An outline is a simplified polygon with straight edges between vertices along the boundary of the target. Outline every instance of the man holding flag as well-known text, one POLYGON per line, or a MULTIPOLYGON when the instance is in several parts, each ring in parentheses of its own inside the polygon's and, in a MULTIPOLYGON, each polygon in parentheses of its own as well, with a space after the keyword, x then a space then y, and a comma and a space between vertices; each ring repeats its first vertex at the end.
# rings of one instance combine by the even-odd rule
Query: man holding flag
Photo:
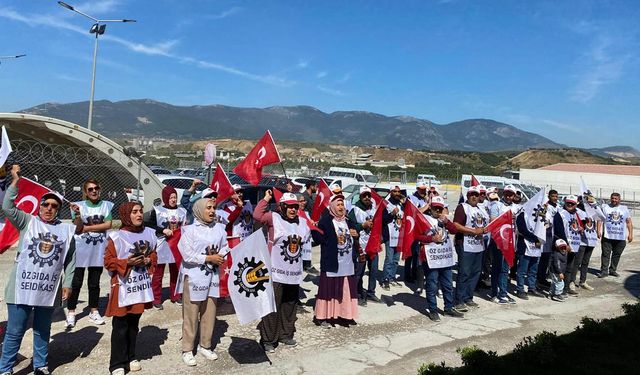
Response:
POLYGON ((406 198, 401 193, 400 187, 396 185, 391 189, 387 201, 387 205, 386 209, 391 216, 391 222, 384 228, 385 248, 386 253, 383 268, 382 286, 384 290, 390 290, 390 285, 398 287, 402 285, 396 281, 396 272, 400 256, 400 254, 397 250, 399 235, 403 217, 404 206, 406 198))
POLYGON ((536 290, 537 270, 539 260, 543 250, 542 247, 546 238, 545 218, 546 214, 544 203, 545 189, 543 188, 524 205, 522 212, 516 217, 517 235, 517 297, 525 300, 528 299, 528 295, 543 297, 544 295, 536 290), (525 276, 527 280, 528 294, 524 287, 525 280, 525 276))
MULTIPOLYGON (((493 302, 500 304, 514 304, 515 300, 508 295, 508 278, 509 270, 513 263, 513 253, 510 253, 510 262, 505 259, 505 253, 507 249, 501 248, 499 243, 494 239, 492 233, 492 238, 489 244, 489 248, 492 253, 491 290, 490 296, 493 302)), ((513 200, 516 190, 513 185, 506 185, 503 190, 502 200, 494 202, 490 207, 490 218, 492 222, 501 216, 507 211, 511 211, 512 216, 517 212, 518 207, 513 204, 513 200)), ((513 237, 510 243, 513 244, 513 237)))

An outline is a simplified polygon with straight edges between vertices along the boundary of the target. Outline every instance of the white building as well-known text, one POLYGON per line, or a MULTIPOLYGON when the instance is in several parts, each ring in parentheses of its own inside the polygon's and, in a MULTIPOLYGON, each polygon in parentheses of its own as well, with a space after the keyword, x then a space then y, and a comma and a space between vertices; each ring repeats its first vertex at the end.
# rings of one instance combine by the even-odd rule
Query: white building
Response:
POLYGON ((526 182, 556 190, 561 194, 580 194, 580 179, 581 175, 587 186, 597 198, 607 199, 613 191, 621 194, 622 200, 640 202, 640 166, 616 165, 582 164, 559 163, 536 169, 520 169, 520 180, 526 182))

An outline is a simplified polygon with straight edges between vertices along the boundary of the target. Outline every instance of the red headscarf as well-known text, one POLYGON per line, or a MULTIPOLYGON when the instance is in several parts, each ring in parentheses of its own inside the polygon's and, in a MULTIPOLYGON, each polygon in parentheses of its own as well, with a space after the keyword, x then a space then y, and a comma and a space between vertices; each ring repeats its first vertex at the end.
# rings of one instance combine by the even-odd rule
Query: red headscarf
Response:
POLYGON ((177 203, 175 206, 169 206, 169 201, 171 194, 176 194, 176 198, 178 198, 177 193, 174 187, 167 185, 162 189, 162 193, 161 193, 163 205, 166 208, 170 209, 174 209, 177 207, 177 203))
POLYGON ((144 223, 139 226, 134 226, 131 220, 131 213, 134 207, 138 206, 142 207, 142 204, 138 202, 127 202, 120 205, 118 209, 119 214, 122 225, 120 229, 131 232, 139 233, 144 230, 144 223))

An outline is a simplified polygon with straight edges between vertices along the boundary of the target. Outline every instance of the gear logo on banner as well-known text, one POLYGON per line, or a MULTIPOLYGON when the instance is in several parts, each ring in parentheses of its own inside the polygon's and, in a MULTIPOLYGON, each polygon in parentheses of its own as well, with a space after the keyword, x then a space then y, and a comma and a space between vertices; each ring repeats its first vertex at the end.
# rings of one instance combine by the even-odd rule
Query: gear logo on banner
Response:
POLYGON ((295 262, 299 262, 301 255, 300 248, 302 244, 302 237, 296 234, 292 235, 289 235, 286 240, 283 241, 281 254, 284 258, 284 260, 289 262, 291 265, 295 262))
MULTIPOLYGON (((84 239, 86 244, 91 244, 95 246, 99 243, 103 243, 106 238, 106 233, 96 232, 88 232, 82 234, 82 238, 84 239)), ((102 224, 104 221, 104 215, 94 215, 87 218, 85 225, 91 226, 92 225, 102 224)))
MULTIPOLYGON (((217 273, 219 266, 212 263, 206 262, 202 266, 201 264, 200 269, 206 273, 204 274, 208 276, 208 275, 213 273, 217 273)), ((219 251, 218 247, 212 244, 212 245, 207 246, 205 250, 205 251, 201 254, 206 256, 210 255, 214 255, 219 253, 219 251)))
POLYGON ((536 208, 533 209, 533 221, 536 222, 540 222, 545 223, 546 221, 546 215, 547 211, 546 207, 542 206, 543 205, 538 204, 536 208))
POLYGON ((238 293, 245 293, 246 297, 252 296, 257 297, 259 292, 266 289, 265 283, 269 282, 269 273, 264 263, 261 260, 258 264, 253 256, 250 260, 245 257, 243 262, 238 262, 238 270, 234 271, 235 280, 233 281, 234 285, 239 286, 238 293))
MULTIPOLYGON (((138 256, 142 255, 147 257, 152 251, 149 241, 144 240, 139 240, 133 244, 134 247, 128 251, 134 256, 138 256)), ((146 270, 146 266, 135 266, 134 269, 138 272, 142 272, 146 270)))
POLYGON ((28 256, 32 259, 34 265, 39 264, 41 268, 46 265, 50 267, 59 260, 63 247, 65 241, 59 241, 56 235, 49 233, 44 233, 46 234, 39 233, 38 236, 31 239, 31 243, 28 247, 29 252, 28 256))

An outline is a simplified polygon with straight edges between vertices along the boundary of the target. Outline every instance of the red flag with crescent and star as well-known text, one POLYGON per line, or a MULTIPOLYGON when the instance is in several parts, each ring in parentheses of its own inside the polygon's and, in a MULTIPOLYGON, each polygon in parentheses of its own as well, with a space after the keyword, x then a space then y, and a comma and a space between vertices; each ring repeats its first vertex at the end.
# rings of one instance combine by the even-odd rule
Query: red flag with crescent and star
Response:
POLYGON ((404 213, 399 235, 397 251, 402 253, 402 258, 403 260, 412 255, 411 251, 411 247, 416 236, 424 233, 430 229, 431 227, 424 216, 410 200, 406 200, 404 209, 404 213))
POLYGON ((473 175, 471 175, 471 186, 479 186, 480 184, 479 180, 473 175))
MULTIPOLYGON (((32 215, 36 215, 39 209, 41 197, 50 190, 40 184, 23 177, 19 179, 17 186, 18 188, 18 194, 15 200, 16 207, 25 212, 32 215)), ((6 219, 5 225, 0 233, 0 254, 4 252, 14 244, 19 238, 19 231, 6 219)))
POLYGON ((231 183, 228 177, 224 171, 221 165, 218 163, 213 176, 210 187, 213 190, 217 192, 216 202, 222 202, 234 194, 235 192, 231 183))
POLYGON ((385 200, 381 197, 373 190, 371 192, 372 198, 376 204, 376 210, 374 214, 373 221, 373 226, 370 233, 370 236, 365 249, 365 253, 369 256, 369 259, 374 259, 377 253, 381 251, 382 229, 382 218, 383 210, 386 210, 387 205, 385 200))
POLYGON ((495 241, 498 248, 502 253, 509 266, 512 267, 514 263, 515 253, 514 234, 513 215, 511 210, 509 209, 492 221, 487 226, 487 231, 491 232, 491 237, 493 241, 495 241))
POLYGON ((281 162, 281 159, 273 139, 269 130, 267 131, 254 147, 247 155, 233 170, 233 172, 254 186, 258 185, 262 176, 262 168, 267 165, 275 163, 281 162))
POLYGON ((318 192, 315 199, 311 215, 311 219, 317 222, 325 209, 329 206, 330 200, 332 193, 325 181, 321 178, 318 184, 318 192))

